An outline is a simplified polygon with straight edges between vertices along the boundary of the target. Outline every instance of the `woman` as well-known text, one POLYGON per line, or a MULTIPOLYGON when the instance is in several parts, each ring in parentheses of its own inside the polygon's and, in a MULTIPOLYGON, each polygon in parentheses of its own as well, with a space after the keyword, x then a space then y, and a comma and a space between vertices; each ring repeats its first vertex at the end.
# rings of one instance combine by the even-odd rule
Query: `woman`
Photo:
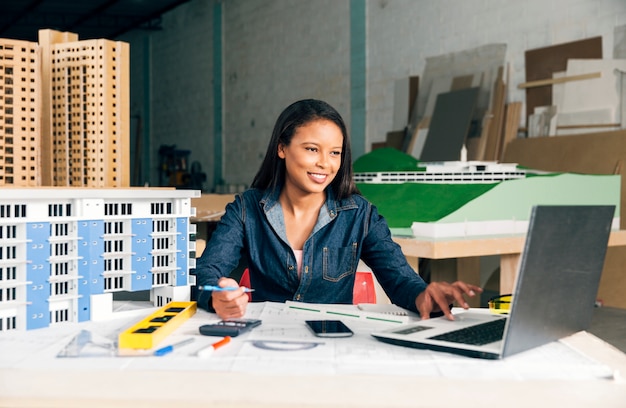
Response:
MULTIPOLYGON (((387 223, 374 206, 361 196, 353 180, 350 142, 343 119, 335 109, 323 101, 309 99, 296 102, 287 107, 278 118, 263 162, 249 190, 239 195, 230 203, 197 264, 196 272, 198 286, 217 285, 221 287, 238 287, 238 282, 228 277, 242 255, 247 257, 251 285, 255 290, 252 298, 256 301, 282 301, 291 300, 313 303, 351 303, 356 268, 360 258, 368 265, 393 303, 410 310, 416 311, 425 319, 433 312, 441 312, 452 320, 449 304, 455 301, 464 308, 468 306, 463 296, 474 296, 482 289, 459 281, 452 284, 441 282, 426 284, 407 262, 399 246, 392 239, 387 223)), ((249 299, 243 288, 227 291, 199 291, 198 306, 217 313, 221 319, 243 317, 249 299)))

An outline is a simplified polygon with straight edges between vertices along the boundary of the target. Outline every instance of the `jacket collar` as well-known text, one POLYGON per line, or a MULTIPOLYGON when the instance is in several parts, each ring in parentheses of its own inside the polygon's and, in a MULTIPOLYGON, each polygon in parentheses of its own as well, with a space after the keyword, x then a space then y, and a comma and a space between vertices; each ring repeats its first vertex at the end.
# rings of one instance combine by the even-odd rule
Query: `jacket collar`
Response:
MULTIPOLYGON (((325 189, 326 195, 326 200, 321 210, 320 218, 327 218, 331 220, 337 216, 337 212, 340 210, 356 206, 356 204, 352 198, 346 199, 343 203, 336 200, 332 188, 328 187, 325 189)), ((260 201, 265 213, 267 214, 280 208, 278 200, 281 190, 282 189, 269 189, 265 190, 260 201)))

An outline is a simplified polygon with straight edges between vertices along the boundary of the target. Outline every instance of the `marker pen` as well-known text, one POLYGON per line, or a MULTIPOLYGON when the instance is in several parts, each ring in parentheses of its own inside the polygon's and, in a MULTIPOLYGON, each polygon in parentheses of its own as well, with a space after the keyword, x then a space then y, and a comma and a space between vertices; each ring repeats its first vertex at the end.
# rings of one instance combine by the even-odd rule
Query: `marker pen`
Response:
POLYGON ((220 347, 225 345, 230 342, 231 338, 230 336, 225 336, 223 339, 199 351, 197 354, 198 357, 203 358, 209 357, 216 349, 220 347))

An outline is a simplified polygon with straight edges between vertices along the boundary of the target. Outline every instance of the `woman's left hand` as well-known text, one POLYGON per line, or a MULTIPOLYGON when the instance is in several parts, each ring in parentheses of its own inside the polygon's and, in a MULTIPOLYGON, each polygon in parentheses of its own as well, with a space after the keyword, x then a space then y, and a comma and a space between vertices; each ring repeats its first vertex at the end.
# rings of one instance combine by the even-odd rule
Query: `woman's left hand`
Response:
POLYGON ((429 319, 431 313, 441 311, 450 320, 455 320, 451 312, 449 305, 455 302, 465 309, 469 308, 464 296, 473 297, 482 292, 482 288, 461 281, 457 281, 451 284, 446 282, 433 282, 428 285, 424 291, 417 296, 415 303, 422 319, 429 319))

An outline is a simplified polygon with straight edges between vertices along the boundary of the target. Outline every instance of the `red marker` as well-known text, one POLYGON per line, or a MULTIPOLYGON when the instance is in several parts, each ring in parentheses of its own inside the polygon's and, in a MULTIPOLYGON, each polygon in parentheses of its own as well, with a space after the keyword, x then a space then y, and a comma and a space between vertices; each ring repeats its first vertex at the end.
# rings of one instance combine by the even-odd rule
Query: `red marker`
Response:
POLYGON ((197 353, 197 356, 201 358, 205 358, 211 355, 214 351, 220 347, 225 345, 230 342, 231 338, 230 336, 225 336, 223 339, 201 350, 197 353))

